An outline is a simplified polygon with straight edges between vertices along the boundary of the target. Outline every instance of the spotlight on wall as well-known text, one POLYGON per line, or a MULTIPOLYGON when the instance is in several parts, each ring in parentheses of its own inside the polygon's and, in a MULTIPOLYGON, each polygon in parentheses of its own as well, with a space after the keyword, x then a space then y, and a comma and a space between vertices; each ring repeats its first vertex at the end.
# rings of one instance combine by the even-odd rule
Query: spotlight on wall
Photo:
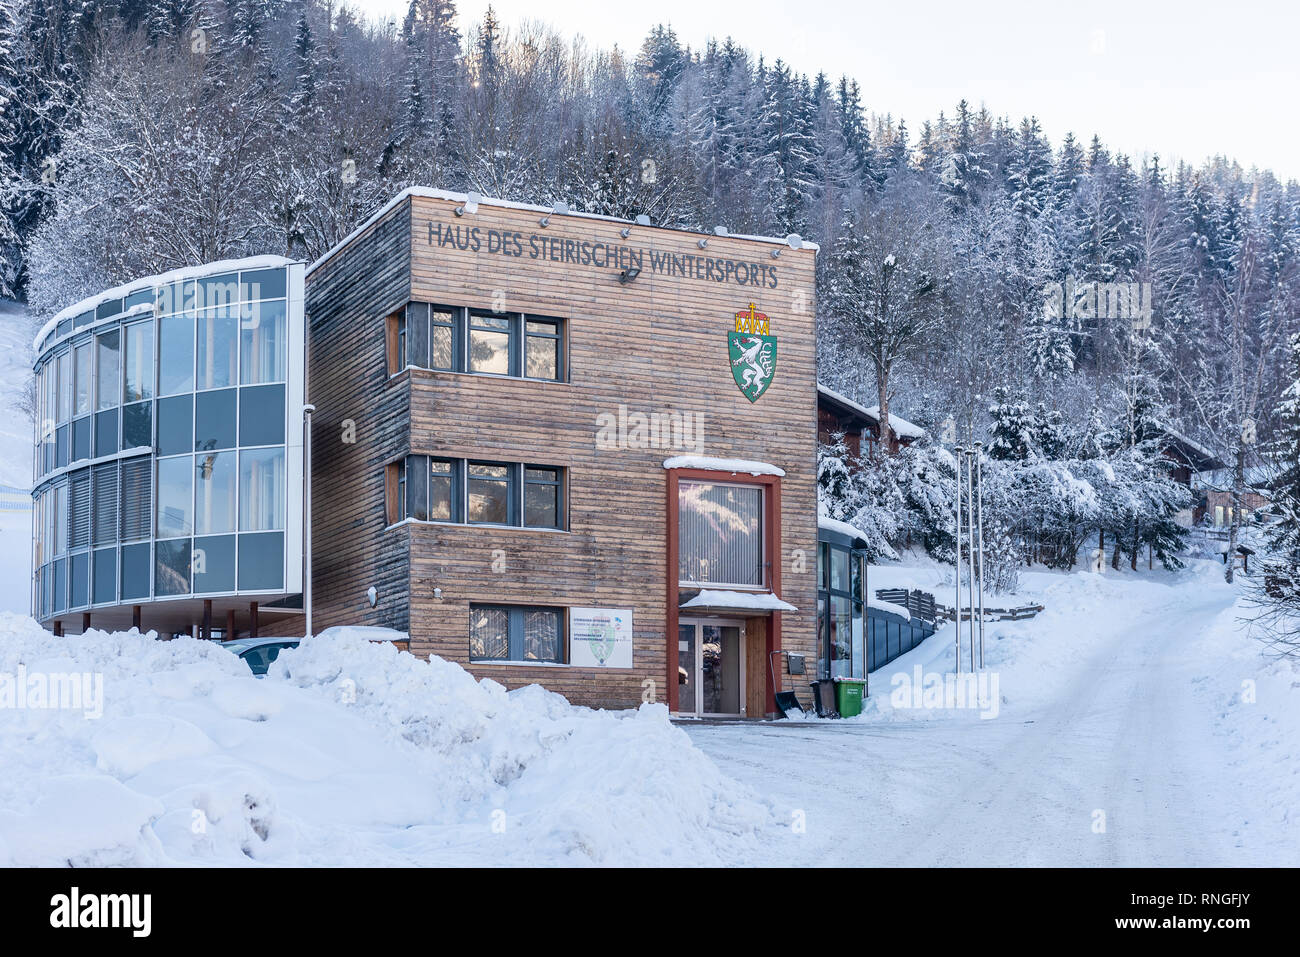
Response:
POLYGON ((374 586, 370 586, 367 591, 367 596, 370 607, 374 608, 377 603, 377 591, 374 586))
MULTIPOLYGON (((790 249, 798 250, 802 248, 803 244, 803 240, 799 234, 791 233, 785 239, 785 243, 790 249)), ((783 250, 777 248, 772 250, 771 254, 772 258, 779 258, 783 250)))
POLYGON ((549 226, 551 216, 559 214, 561 215, 569 213, 569 207, 567 203, 563 202, 556 202, 553 206, 552 211, 539 220, 539 225, 543 228, 549 226))
POLYGON ((479 204, 482 198, 480 194, 476 192, 469 192, 464 203, 460 206, 455 208, 454 212, 458 217, 468 213, 472 215, 477 213, 479 204))
POLYGON ((641 272, 641 267, 629 267, 620 272, 618 277, 620 284, 628 284, 635 280, 641 272))
POLYGON ((706 249, 708 244, 707 238, 702 238, 698 240, 698 247, 701 249, 706 249))
POLYGON ((442 589, 439 587, 435 587, 433 591, 434 598, 440 600, 442 597, 442 589))

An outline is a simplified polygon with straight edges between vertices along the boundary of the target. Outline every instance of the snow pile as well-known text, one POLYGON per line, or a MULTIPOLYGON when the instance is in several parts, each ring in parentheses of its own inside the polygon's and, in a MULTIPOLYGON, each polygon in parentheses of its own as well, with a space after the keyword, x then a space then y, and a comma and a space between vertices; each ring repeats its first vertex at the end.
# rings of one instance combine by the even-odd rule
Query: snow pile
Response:
POLYGON ((796 607, 771 593, 741 592, 736 591, 703 589, 697 595, 679 607, 689 609, 710 608, 758 611, 799 611, 796 607))
POLYGON ((351 629, 334 629, 279 657, 265 680, 255 679, 234 655, 214 644, 184 638, 164 643, 134 632, 54 638, 27 618, 0 614, 0 679, 89 673, 102 676, 102 718, 87 718, 87 710, 0 707, 0 865, 278 865, 569 864, 681 865, 743 862, 778 824, 768 806, 730 780, 671 723, 662 704, 625 712, 599 712, 574 706, 535 685, 512 692, 436 657, 425 662, 351 629))
POLYGON ((748 460, 692 455, 669 457, 663 463, 663 469, 695 469, 728 472, 734 474, 747 473, 754 476, 763 475, 785 476, 783 469, 769 463, 748 460))

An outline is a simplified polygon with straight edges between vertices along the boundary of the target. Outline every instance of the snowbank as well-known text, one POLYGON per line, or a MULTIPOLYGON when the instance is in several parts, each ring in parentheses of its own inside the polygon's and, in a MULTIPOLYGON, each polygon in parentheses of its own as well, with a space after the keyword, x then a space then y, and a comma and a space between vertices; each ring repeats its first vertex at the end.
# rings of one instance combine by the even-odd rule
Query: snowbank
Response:
POLYGON ((186 638, 165 642, 133 632, 54 638, 29 619, 0 613, 0 675, 92 673, 103 676, 102 718, 64 709, 0 709, 0 865, 324 865, 573 864, 672 865, 740 863, 779 825, 768 805, 724 776, 670 721, 663 704, 617 713, 579 708, 535 685, 511 692, 441 659, 420 660, 360 631, 334 629, 280 655, 265 680, 254 679, 242 662, 219 646, 186 638))

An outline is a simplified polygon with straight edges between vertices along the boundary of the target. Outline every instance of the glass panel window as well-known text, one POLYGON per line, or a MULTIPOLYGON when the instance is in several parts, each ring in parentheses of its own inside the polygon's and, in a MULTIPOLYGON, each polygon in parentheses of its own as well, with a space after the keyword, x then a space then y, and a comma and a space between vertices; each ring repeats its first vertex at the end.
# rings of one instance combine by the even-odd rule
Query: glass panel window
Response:
POLYGON ((118 410, 114 408, 95 413, 95 446, 94 455, 102 456, 114 453, 119 450, 118 441, 118 410))
POLYGON ((442 310, 433 308, 430 315, 429 342, 429 366, 434 369, 451 370, 455 369, 455 314, 449 310, 442 310))
POLYGON ((193 390, 194 380, 194 318, 189 315, 166 316, 159 320, 159 347, 158 394, 164 396, 193 390))
POLYGON ((236 445, 236 423, 237 390, 232 388, 198 393, 195 397, 195 421, 194 450, 201 452, 232 448, 236 445))
POLYGON ((477 660, 507 660, 509 656, 509 610, 505 608, 478 606, 471 606, 470 657, 477 660))
POLYGON ((286 498, 285 479, 285 452, 283 448, 247 450, 240 451, 239 504, 239 527, 241 531, 284 530, 285 525, 286 498))
POLYGON ((470 463, 468 467, 468 522, 483 524, 511 524, 514 468, 509 465, 500 464, 470 463))
POLYGON ((562 648, 560 622, 560 612, 555 609, 523 609, 522 659, 553 662, 560 660, 562 648))
POLYGON ((243 534, 238 535, 238 588, 242 590, 275 589, 283 588, 284 574, 284 536, 282 532, 243 534))
POLYGON ((113 603, 117 599, 117 550, 111 547, 95 550, 93 560, 92 598, 95 604, 113 603))
POLYGON ((526 342, 525 373, 527 377, 555 380, 561 378, 559 326, 556 322, 528 319, 526 323, 526 342))
POLYGON ((123 546, 121 550, 121 601, 139 598, 148 598, 150 591, 149 587, 150 577, 150 543, 123 546))
POLYGON ((193 531, 192 511, 193 493, 193 457, 187 455, 157 460, 157 494, 156 535, 160 538, 188 535, 193 531))
POLYGON ((429 305, 421 303, 412 303, 407 306, 406 315, 406 365, 424 368, 429 367, 428 335, 429 323, 428 324, 429 305))
POLYGON ((407 458, 406 479, 406 492, 407 498, 406 517, 425 522, 428 518, 428 488, 430 476, 426 466, 427 459, 423 456, 411 456, 407 458))
POLYGON ((527 467, 525 471, 524 524, 531 527, 558 528, 561 524, 560 487, 560 474, 558 470, 527 467))
POLYGON ((763 495, 761 487, 683 480, 679 486, 679 572, 681 582, 689 584, 728 584, 761 587, 765 582, 764 574, 762 513, 763 495))
POLYGON ((113 330, 97 337, 97 367, 96 410, 102 410, 113 408, 118 404, 119 388, 119 331, 113 330))
POLYGON ((153 447, 152 420, 153 402, 145 401, 124 406, 122 410, 123 424, 122 449, 153 447))
POLYGON ((149 538, 152 518, 152 468, 150 458, 144 456, 122 462, 120 484, 121 488, 120 527, 122 541, 129 541, 149 538))
POLYGON ((72 417, 74 390, 72 378, 72 352, 64 351, 57 357, 58 393, 58 423, 66 422, 72 417))
POLYGON ((505 375, 511 374, 510 348, 512 323, 510 317, 479 313, 470 313, 469 351, 469 372, 505 375))
POLYGON ((124 327, 124 348, 123 352, 124 380, 123 402, 135 402, 153 397, 154 378, 153 355, 153 322, 130 323, 124 327))
POLYGON ((285 298, 286 294, 286 271, 282 268, 269 269, 243 272, 241 276, 241 297, 245 302, 265 299, 285 298))
POLYGON ((237 384, 236 371, 238 348, 238 309, 233 307, 223 307, 199 312, 197 319, 197 360, 196 387, 200 390, 223 388, 237 384))
POLYGON ((193 395, 184 394, 157 400, 157 450, 159 455, 170 455, 194 451, 193 424, 193 395))
POLYGON ((155 542, 155 596, 188 594, 190 590, 191 541, 187 538, 183 539, 155 542))
POLYGON ((452 461, 431 459, 429 495, 429 519, 436 521, 456 521, 457 507, 455 491, 456 466, 452 461))
POLYGON ((195 455, 195 533, 204 535, 216 533, 233 532, 236 528, 236 452, 222 452, 195 455))
POLYGON ((232 273, 201 278, 196 281, 197 302, 196 307, 200 309, 209 309, 213 307, 225 307, 237 302, 240 294, 240 285, 237 275, 232 273))
POLYGON ((239 431, 239 445, 244 446, 284 444, 285 440, 285 387, 281 385, 265 385, 240 388, 239 431))
POLYGON ((91 341, 87 340, 76 345, 74 349, 74 403, 73 414, 78 416, 88 414, 91 410, 91 390, 92 348, 91 341))
POLYGON ((835 591, 844 592, 849 592, 849 550, 832 546, 830 550, 831 563, 830 568, 831 573, 830 588, 835 591))
POLYGON ((235 559, 236 535, 224 535, 195 538, 191 563, 194 593, 228 592, 235 590, 235 559))
POLYGON ((243 306, 241 323, 241 350, 240 381, 244 384, 283 382, 287 377, 287 359, 286 302, 281 300, 243 306))

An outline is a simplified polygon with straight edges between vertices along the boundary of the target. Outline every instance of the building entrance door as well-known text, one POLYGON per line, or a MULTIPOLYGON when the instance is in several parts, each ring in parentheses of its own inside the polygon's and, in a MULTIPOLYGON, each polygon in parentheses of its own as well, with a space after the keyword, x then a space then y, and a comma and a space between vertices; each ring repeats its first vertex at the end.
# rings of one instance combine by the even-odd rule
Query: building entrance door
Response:
POLYGON ((678 654, 678 713, 684 715, 708 716, 745 715, 745 671, 744 662, 745 630, 743 622, 711 619, 696 619, 679 621, 678 654))

